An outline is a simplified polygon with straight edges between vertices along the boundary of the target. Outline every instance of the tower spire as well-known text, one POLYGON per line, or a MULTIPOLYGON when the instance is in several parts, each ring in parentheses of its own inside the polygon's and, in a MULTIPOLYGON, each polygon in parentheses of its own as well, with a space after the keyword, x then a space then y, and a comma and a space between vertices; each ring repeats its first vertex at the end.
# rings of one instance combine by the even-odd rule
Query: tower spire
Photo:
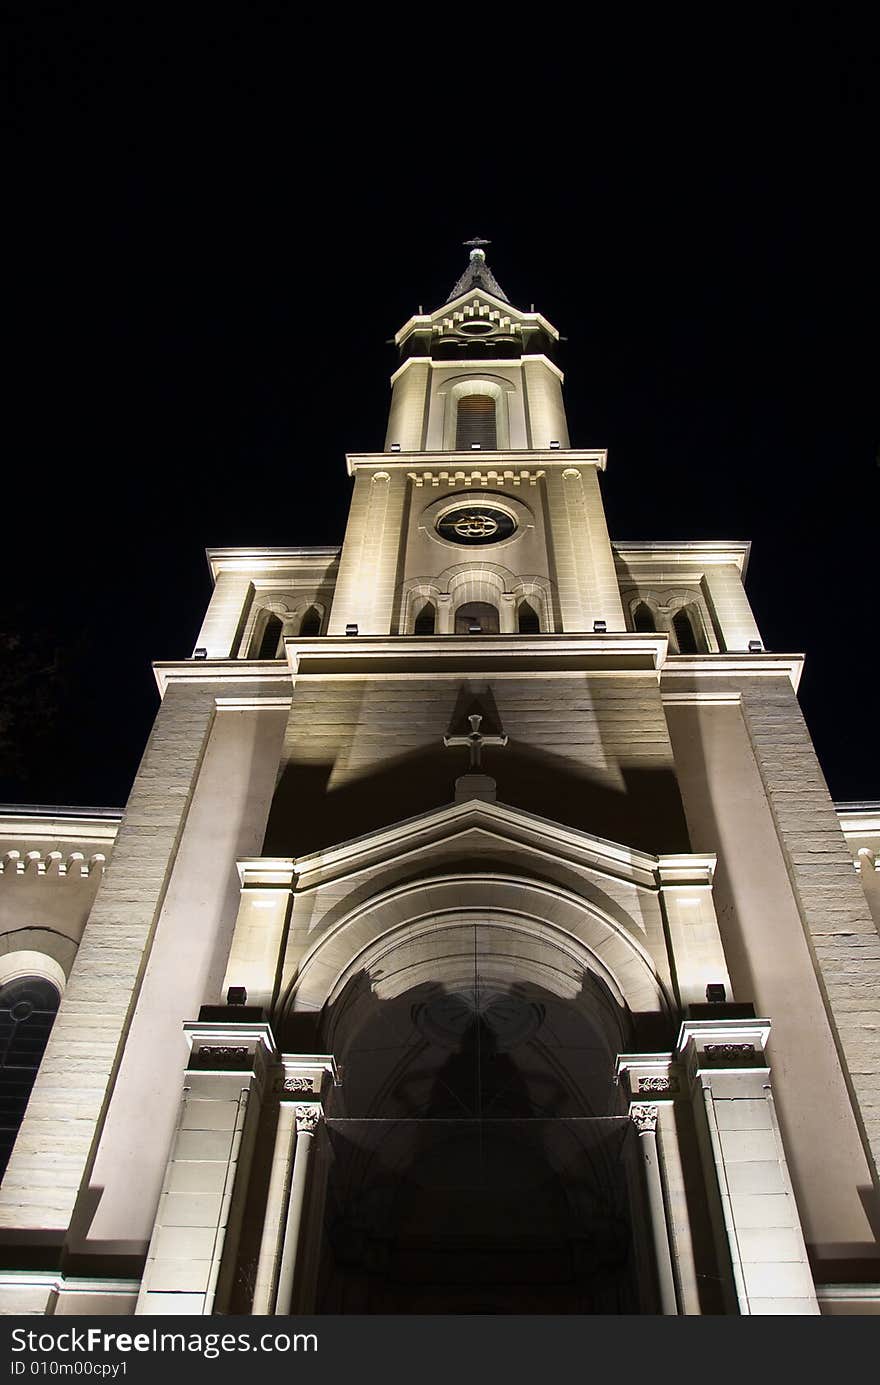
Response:
POLYGON ((469 264, 457 282, 446 301, 450 302, 472 288, 482 288, 488 293, 504 302, 510 301, 500 286, 486 263, 486 255, 483 247, 491 244, 489 240, 479 237, 475 237, 462 243, 470 249, 469 264))

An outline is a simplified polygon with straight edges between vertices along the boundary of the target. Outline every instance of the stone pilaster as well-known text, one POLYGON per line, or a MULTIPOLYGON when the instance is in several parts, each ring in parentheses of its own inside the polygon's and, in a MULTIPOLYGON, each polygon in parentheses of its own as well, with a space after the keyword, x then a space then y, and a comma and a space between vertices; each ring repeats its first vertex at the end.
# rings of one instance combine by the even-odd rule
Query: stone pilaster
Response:
POLYGON ((348 624, 357 625, 359 635, 389 634, 398 579, 403 512, 408 482, 403 471, 371 467, 357 469, 355 483, 328 629, 329 635, 344 635, 348 624))
POLYGON ((136 1311, 140 1315, 210 1315, 224 1310, 231 1284, 252 1156, 266 1080, 267 1063, 275 1049, 268 1025, 229 1021, 185 1024, 184 1028, 192 1049, 184 1083, 179 1120, 172 1145, 136 1311))
POLYGON ((616 573, 595 466, 582 463, 578 466, 548 468, 546 479, 548 523, 554 557, 558 595, 562 618, 562 628, 567 633, 593 630, 593 621, 604 620, 608 631, 621 631, 626 628, 616 573))
POLYGON ((712 894, 712 879, 716 861, 714 855, 689 853, 682 855, 666 855, 658 858, 658 875, 660 883, 660 896, 672 958, 674 981, 680 1006, 705 1003, 707 986, 712 983, 725 986, 725 998, 730 1001, 733 995, 712 894))
POLYGON ((880 941, 864 890, 852 866, 852 856, 843 833, 797 699, 787 679, 774 679, 746 689, 742 699, 743 715, 780 842, 805 935, 829 1017, 856 1118, 876 1181, 880 1175, 880 1094, 875 1076, 880 1069, 880 941))
POLYGON ((245 987, 249 1004, 270 1007, 273 1001, 280 963, 280 953, 289 917, 295 880, 292 860, 254 859, 237 862, 242 888, 238 913, 221 993, 225 997, 230 987, 245 987))
POLYGON ((195 647, 204 648, 208 659, 227 659, 238 656, 238 644, 248 613, 253 593, 252 583, 248 574, 222 570, 217 576, 214 588, 195 647))
POLYGON ((719 1258, 731 1265, 733 1310, 743 1315, 818 1314, 819 1309, 782 1141, 775 1115, 765 1048, 770 1028, 768 1020, 687 1021, 682 1026, 678 1048, 687 1069, 707 1184, 715 1209, 719 1258))
POLYGON ((760 640, 760 634, 747 598, 739 568, 732 564, 707 564, 702 581, 703 590, 717 630, 720 636, 723 651, 748 651, 750 641, 760 640))
POLYGON ((137 993, 177 853, 215 713, 214 688, 170 686, 159 710, 120 826, 112 858, 91 911, 61 1005, 0 1192, 0 1228, 56 1233, 62 1243, 91 1157, 111 1087, 119 1050, 127 1035, 137 993))

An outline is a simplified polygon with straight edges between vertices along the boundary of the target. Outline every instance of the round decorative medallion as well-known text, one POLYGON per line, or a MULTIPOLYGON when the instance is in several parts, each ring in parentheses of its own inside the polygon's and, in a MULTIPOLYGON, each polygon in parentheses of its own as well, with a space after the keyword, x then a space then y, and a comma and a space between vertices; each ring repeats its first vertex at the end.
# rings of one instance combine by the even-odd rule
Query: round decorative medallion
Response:
POLYGON ((515 520, 506 512, 498 508, 482 505, 469 505, 456 508, 445 513, 436 523, 436 532, 445 540, 468 546, 494 543, 510 537, 516 529, 515 520))

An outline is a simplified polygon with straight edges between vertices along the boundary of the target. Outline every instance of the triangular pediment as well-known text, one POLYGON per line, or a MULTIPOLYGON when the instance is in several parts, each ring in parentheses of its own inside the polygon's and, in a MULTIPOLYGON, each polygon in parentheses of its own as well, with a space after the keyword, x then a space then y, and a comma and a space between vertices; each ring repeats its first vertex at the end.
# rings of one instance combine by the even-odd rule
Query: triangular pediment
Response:
POLYGON ((592 867, 600 872, 648 889, 657 888, 660 859, 620 843, 616 843, 502 803, 474 799, 445 806, 328 847, 291 861, 292 872, 302 885, 324 883, 368 869, 377 870, 387 863, 421 855, 454 840, 466 851, 478 849, 484 854, 487 842, 534 851, 582 867, 592 867))

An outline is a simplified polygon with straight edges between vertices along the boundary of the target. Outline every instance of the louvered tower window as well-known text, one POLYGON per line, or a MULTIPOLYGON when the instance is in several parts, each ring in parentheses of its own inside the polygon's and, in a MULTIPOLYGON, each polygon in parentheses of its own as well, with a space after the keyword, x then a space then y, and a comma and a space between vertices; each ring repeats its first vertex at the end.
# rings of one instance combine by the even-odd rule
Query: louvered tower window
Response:
POLYGON ((467 450, 477 443, 484 450, 495 450, 497 446, 496 411, 495 399, 490 396, 481 394, 464 396, 459 400, 457 413, 456 450, 467 450))

